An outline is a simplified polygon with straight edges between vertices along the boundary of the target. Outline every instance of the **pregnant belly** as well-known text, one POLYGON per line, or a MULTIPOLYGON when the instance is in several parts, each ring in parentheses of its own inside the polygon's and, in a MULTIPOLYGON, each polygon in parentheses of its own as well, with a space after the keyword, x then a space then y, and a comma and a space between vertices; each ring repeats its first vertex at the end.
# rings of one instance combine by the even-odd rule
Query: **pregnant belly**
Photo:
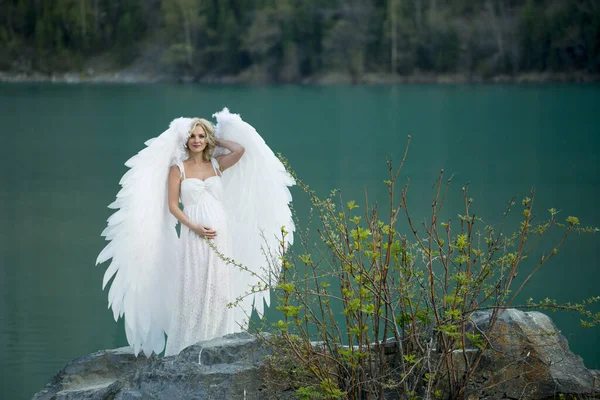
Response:
POLYGON ((217 231, 222 230, 227 228, 227 219, 225 211, 220 203, 214 202, 213 204, 207 203, 197 204, 199 205, 188 206, 184 208, 184 212, 189 219, 194 223, 201 224, 209 227, 217 231))

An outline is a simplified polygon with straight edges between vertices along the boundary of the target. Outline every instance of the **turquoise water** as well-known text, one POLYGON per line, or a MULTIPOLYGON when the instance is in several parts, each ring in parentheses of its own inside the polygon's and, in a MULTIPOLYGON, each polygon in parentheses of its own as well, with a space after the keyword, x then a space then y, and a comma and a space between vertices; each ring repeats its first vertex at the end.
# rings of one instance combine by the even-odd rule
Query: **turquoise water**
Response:
MULTIPOLYGON (((346 198, 362 199, 363 188, 369 189, 370 197, 385 203, 386 155, 400 160, 408 134, 412 135, 412 145, 402 179, 411 178, 410 201, 414 217, 419 221, 430 213, 432 186, 441 168, 454 177, 447 210, 460 213, 460 187, 469 180, 474 213, 497 223, 510 197, 524 195, 535 185, 539 210, 556 207, 563 217, 574 214, 586 225, 600 226, 600 214, 597 205, 600 188, 600 86, 438 85, 301 87, 138 85, 77 85, 21 84, 0 86, 0 119, 2 123, 0 210, 0 383, 2 398, 30 398, 68 361, 96 350, 126 345, 122 324, 113 322, 101 285, 104 266, 94 267, 95 258, 105 243, 99 235, 111 211, 106 208, 118 190, 118 181, 126 169, 122 163, 141 148, 143 141, 164 131, 171 119, 181 116, 208 116, 226 105, 254 125, 274 151, 284 153, 299 176, 322 194, 339 187, 346 198)), ((552 297, 560 301, 579 300, 598 293, 600 235, 577 237, 570 241, 528 286, 525 297, 552 297)), ((583 357, 588 368, 600 368, 598 329, 582 330, 575 315, 550 314, 569 341, 572 350, 583 357)), ((306 215, 307 199, 296 189, 293 193, 300 215, 306 215)))

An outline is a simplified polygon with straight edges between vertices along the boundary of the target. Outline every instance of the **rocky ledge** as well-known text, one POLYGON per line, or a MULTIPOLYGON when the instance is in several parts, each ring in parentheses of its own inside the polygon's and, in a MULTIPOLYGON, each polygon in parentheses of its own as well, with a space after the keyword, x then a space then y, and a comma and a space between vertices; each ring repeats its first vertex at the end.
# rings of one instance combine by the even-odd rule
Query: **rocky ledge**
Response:
POLYGON ((90 400, 111 399, 118 400, 141 399, 249 399, 286 398, 283 396, 273 397, 261 379, 264 367, 262 361, 269 352, 257 338, 247 333, 236 333, 212 340, 198 343, 185 349, 176 356, 160 358, 154 355, 147 359, 143 354, 136 358, 129 347, 100 351, 73 361, 60 370, 46 387, 34 396, 35 400, 83 399, 90 400))
MULTIPOLYGON (((271 352, 260 339, 247 333, 237 333, 190 346, 175 357, 135 357, 129 348, 100 351, 73 361, 59 371, 49 384, 34 396, 35 400, 48 399, 112 399, 116 400, 137 399, 262 399, 295 399, 294 390, 282 383, 278 385, 265 379, 268 374, 263 360, 271 352)), ((566 340, 547 315, 537 312, 526 312, 510 309, 503 312, 492 331, 487 333, 492 345, 486 352, 466 397, 473 399, 540 399, 559 398, 560 393, 569 398, 600 398, 600 372, 586 369, 581 358, 570 351, 566 340)), ((486 332, 490 313, 478 312, 471 317, 473 331, 486 332)), ((469 359, 459 354, 456 360, 469 359)), ((470 353, 479 350, 471 348, 470 353)))

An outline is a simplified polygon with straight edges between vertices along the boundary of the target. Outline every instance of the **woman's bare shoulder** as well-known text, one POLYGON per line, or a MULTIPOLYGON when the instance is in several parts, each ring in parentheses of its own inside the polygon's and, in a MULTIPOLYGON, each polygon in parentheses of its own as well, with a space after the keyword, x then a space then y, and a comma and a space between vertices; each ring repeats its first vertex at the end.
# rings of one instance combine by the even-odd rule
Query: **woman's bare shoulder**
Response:
POLYGON ((174 177, 180 177, 182 174, 179 165, 172 165, 169 170, 169 177, 173 176, 174 177))

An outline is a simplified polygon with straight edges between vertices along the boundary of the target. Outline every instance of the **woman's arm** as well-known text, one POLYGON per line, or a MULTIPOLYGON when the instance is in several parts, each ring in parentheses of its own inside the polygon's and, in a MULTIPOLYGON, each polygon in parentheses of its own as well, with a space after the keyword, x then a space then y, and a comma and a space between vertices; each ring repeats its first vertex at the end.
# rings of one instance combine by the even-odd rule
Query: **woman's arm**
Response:
POLYGON ((220 146, 230 151, 231 153, 217 157, 221 171, 223 171, 232 166, 241 158, 245 151, 244 147, 239 144, 235 142, 223 139, 217 139, 217 146, 220 146))
POLYGON ((208 227, 192 223, 179 207, 180 181, 181 172, 177 166, 171 166, 168 177, 168 202, 169 210, 181 224, 186 226, 199 235, 209 238, 213 238, 217 235, 215 231, 208 227))

